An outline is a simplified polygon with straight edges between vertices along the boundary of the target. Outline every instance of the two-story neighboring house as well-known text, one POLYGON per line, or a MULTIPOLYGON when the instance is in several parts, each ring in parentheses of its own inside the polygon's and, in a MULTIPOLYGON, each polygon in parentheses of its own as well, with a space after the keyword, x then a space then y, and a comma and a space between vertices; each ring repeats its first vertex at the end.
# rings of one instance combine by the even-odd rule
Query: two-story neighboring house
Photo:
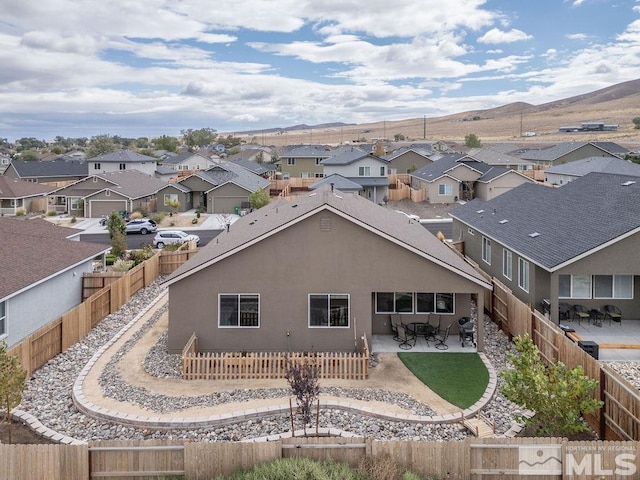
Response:
POLYGON ((564 142, 549 147, 536 150, 529 150, 519 156, 520 158, 541 166, 546 167, 554 166, 594 156, 607 157, 621 157, 621 147, 612 142, 564 142))
POLYGON ((324 175, 324 170, 321 162, 333 154, 329 149, 323 146, 299 146, 291 149, 283 153, 278 163, 284 179, 293 178, 322 178, 324 175))
POLYGON ((11 161, 11 159, 9 155, 2 153, 0 153, 0 175, 4 173, 4 172, 8 167, 11 161))
POLYGON ((640 179, 636 177, 598 173, 590 173, 559 188, 549 188, 543 185, 527 183, 489 201, 474 200, 453 210, 450 214, 453 218, 453 239, 463 242, 464 253, 480 265, 482 269, 509 287, 518 298, 541 311, 544 302, 551 305, 550 317, 558 322, 560 301, 571 305, 579 304, 589 309, 601 309, 607 304, 614 304, 620 308, 627 319, 640 319, 640 257, 637 253, 637 247, 640 243, 640 216, 637 209, 640 204, 640 179))
POLYGON ((463 154, 443 154, 435 161, 411 173, 411 188, 418 190, 425 190, 427 201, 431 203, 453 203, 459 200, 470 200, 477 197, 488 200, 524 183, 533 181, 529 178, 513 170, 501 167, 493 167, 463 154))
POLYGON ((95 157, 87 159, 88 173, 90 175, 101 173, 106 173, 129 170, 135 170, 150 175, 154 175, 157 167, 157 158, 139 154, 129 150, 120 150, 95 157))
POLYGON ((429 149, 414 147, 400 147, 389 154, 382 157, 388 162, 389 168, 389 172, 392 174, 408 174, 434 161, 430 157, 434 153, 429 149))
POLYGON ((324 176, 328 176, 337 174, 358 184, 362 187, 360 194, 366 198, 376 203, 381 203, 388 194, 389 183, 388 176, 388 162, 380 157, 377 157, 356 147, 350 149, 340 154, 326 159, 321 162, 324 169, 324 176))
POLYGON ((88 163, 82 160, 57 159, 49 161, 36 161, 12 160, 3 174, 8 177, 53 186, 60 186, 77 181, 88 176, 88 163))
POLYGON ((181 154, 167 157, 162 162, 163 166, 171 168, 177 172, 191 172, 205 170, 214 166, 216 162, 197 153, 189 152, 181 154))

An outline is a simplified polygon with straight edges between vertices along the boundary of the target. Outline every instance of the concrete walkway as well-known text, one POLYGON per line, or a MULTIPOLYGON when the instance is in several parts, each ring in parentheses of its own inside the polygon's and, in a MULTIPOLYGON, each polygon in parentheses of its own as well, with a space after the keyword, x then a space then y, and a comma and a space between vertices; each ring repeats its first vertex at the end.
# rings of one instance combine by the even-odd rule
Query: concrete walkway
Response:
MULTIPOLYGON (((72 399, 78 410, 89 416, 120 424, 152 429, 164 429, 208 427, 231 424, 274 414, 289 412, 289 397, 272 398, 222 404, 209 407, 198 407, 167 413, 160 413, 147 410, 137 405, 116 400, 103 395, 99 383, 100 374, 113 356, 168 300, 168 293, 164 292, 105 345, 97 351, 81 372, 73 386, 72 399)), ((471 407, 463 411, 441 398, 423 384, 404 366, 395 353, 379 353, 379 364, 370 369, 370 378, 364 381, 322 380, 320 387, 368 388, 408 394, 416 400, 430 407, 437 414, 432 416, 415 415, 397 405, 376 401, 365 401, 324 395, 320 395, 320 407, 326 409, 339 409, 360 413, 383 420, 429 424, 459 422, 464 418, 473 416, 492 399, 497 385, 496 373, 484 355, 480 355, 488 369, 490 378, 488 387, 482 398, 471 407)), ((239 389, 288 388, 287 380, 230 380, 226 381, 192 380, 153 377, 144 370, 143 361, 147 352, 167 328, 168 316, 166 311, 161 317, 118 362, 119 373, 125 382, 144 388, 152 393, 179 397, 204 395, 215 392, 239 389)), ((83 443, 49 430, 27 413, 15 411, 13 417, 29 423, 37 432, 62 443, 83 443)))

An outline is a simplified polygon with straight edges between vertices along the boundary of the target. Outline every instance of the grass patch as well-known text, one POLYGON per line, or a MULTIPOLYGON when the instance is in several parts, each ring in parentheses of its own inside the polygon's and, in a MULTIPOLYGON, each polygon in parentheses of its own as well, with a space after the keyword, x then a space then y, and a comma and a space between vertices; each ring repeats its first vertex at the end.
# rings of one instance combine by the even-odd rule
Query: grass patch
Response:
POLYGON ((483 362, 476 353, 403 353, 397 354, 405 366, 422 382, 437 394, 450 403, 463 409, 469 407, 479 399, 486 389, 489 379, 489 374, 483 362))

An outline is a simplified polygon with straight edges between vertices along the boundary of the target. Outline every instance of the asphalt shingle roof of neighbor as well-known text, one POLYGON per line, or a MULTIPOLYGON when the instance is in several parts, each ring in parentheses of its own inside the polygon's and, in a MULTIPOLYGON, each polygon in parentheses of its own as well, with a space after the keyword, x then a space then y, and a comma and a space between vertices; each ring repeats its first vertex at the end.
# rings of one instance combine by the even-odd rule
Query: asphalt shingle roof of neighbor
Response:
POLYGON ((57 226, 43 219, 18 219, 7 217, 0 217, 0 266, 0 299, 5 298, 50 276, 96 256, 110 249, 109 245, 75 241, 65 238, 79 231, 74 229, 57 226))
POLYGON ((415 147, 411 147, 403 146, 382 157, 383 158, 388 161, 390 161, 408 152, 414 152, 426 158, 430 158, 433 153, 434 152, 430 149, 415 147))
POLYGON ((176 169, 170 166, 164 164, 162 165, 157 165, 156 168, 156 172, 162 175, 164 175, 177 174, 178 173, 176 169))
POLYGON ((620 159, 616 157, 608 157, 596 156, 574 161, 559 165, 550 167, 544 171, 550 173, 581 176, 591 172, 599 172, 626 175, 640 176, 640 165, 629 161, 620 159))
POLYGON ((338 174, 333 174, 319 180, 308 187, 312 190, 315 190, 324 186, 333 184, 335 189, 342 191, 362 190, 362 185, 356 182, 342 176, 338 174))
POLYGON ((513 250, 533 262, 550 271, 580 256, 640 227, 640 182, 637 177, 599 173, 590 173, 559 188, 553 188, 537 184, 525 183, 489 201, 476 199, 451 211, 450 216, 513 250))
POLYGON ((101 155, 88 159, 89 161, 94 162, 112 162, 116 163, 139 162, 157 162, 157 158, 140 154, 129 150, 119 150, 117 151, 108 153, 101 155))
POLYGON ((96 174, 96 176, 116 184, 118 186, 109 186, 110 189, 132 199, 144 197, 151 195, 168 184, 166 182, 154 176, 143 173, 136 170, 124 170, 122 171, 96 174))
POLYGON ((375 156, 357 147, 352 147, 352 149, 343 152, 339 154, 325 159, 321 161, 321 164, 327 166, 348 165, 357 161, 364 158, 369 157, 374 159, 386 165, 388 162, 381 158, 375 156))
POLYGON ((446 174, 449 171, 459 165, 465 165, 480 172, 481 174, 485 173, 494 167, 470 158, 467 154, 444 154, 441 158, 414 171, 411 175, 426 181, 432 182, 446 174))
POLYGON ((520 165, 532 165, 532 162, 508 154, 500 151, 492 147, 485 147, 481 148, 473 149, 468 152, 468 155, 477 160, 493 166, 520 165))
POLYGON ((312 158, 317 158, 328 157, 332 154, 327 148, 323 146, 306 145, 304 146, 298 146, 294 147, 284 152, 282 156, 286 158, 303 158, 307 157, 312 158))
POLYGON ((376 234, 386 237, 443 265, 447 268, 482 286, 490 287, 484 279, 466 262, 434 236, 428 232, 416 221, 410 220, 357 195, 345 194, 336 190, 332 193, 329 186, 325 186, 307 195, 297 197, 290 200, 278 200, 247 215, 234 222, 229 231, 218 235, 216 242, 209 242, 190 260, 177 269, 165 282, 170 283, 191 272, 251 246, 281 229, 293 225, 307 217, 325 210, 332 211, 355 223, 359 223, 376 234))
POLYGON ((212 184, 212 188, 220 186, 228 182, 233 182, 251 192, 266 188, 271 182, 251 172, 245 168, 232 162, 224 162, 205 171, 195 173, 195 175, 212 184))
POLYGON ((611 155, 620 154, 620 146, 612 142, 563 142, 558 144, 537 150, 530 150, 522 154, 521 158, 526 160, 551 161, 555 160, 573 151, 590 144, 611 155), (607 150, 608 147, 614 150, 607 150))
POLYGON ((176 165, 190 158, 195 157, 200 157, 204 163, 202 164, 205 165, 210 161, 208 159, 197 153, 191 152, 186 152, 181 154, 173 156, 168 157, 163 160, 163 164, 168 165, 176 165))
POLYGON ((244 158, 234 159, 229 158, 227 161, 243 167, 253 173, 257 175, 262 175, 266 173, 276 171, 277 169, 275 165, 270 163, 258 163, 244 158))
POLYGON ((0 174, 0 198, 7 199, 13 199, 37 196, 43 196, 55 189, 55 187, 8 177, 0 174))
POLYGON ((36 161, 14 160, 11 163, 20 177, 48 177, 71 176, 75 177, 88 175, 88 164, 83 160, 61 160, 57 159, 48 161, 36 161))
POLYGON ((357 183, 363 187, 367 187, 388 186, 389 184, 389 179, 387 176, 379 177, 368 177, 362 176, 364 177, 345 177, 353 182, 357 183))
POLYGON ((477 180, 478 182, 485 183, 489 182, 495 179, 511 172, 518 174, 517 172, 511 169, 503 167, 497 166, 490 166, 490 168, 483 173, 477 180))

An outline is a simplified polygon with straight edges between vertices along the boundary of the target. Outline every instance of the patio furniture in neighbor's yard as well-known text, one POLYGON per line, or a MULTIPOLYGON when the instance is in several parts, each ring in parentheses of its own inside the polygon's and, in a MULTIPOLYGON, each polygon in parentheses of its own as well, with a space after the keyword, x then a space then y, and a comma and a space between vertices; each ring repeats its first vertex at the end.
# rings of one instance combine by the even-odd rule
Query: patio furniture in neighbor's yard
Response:
POLYGON ((572 308, 573 313, 572 317, 574 320, 577 319, 580 326, 581 321, 584 320, 590 321, 591 317, 589 311, 585 306, 578 304, 574 304, 572 308))
POLYGON ((427 346, 429 346, 429 340, 435 340, 435 327, 427 322, 412 322, 404 327, 409 331, 416 337, 420 336, 424 336, 427 346))
POLYGON ((462 347, 464 347, 468 344, 474 347, 476 346, 475 337, 475 327, 473 319, 470 317, 462 317, 458 320, 459 336, 462 347))
POLYGON ((560 302, 558 305, 558 310, 559 320, 570 320, 571 312, 572 308, 570 304, 565 302, 560 302))
POLYGON ((401 321, 400 321, 398 316, 391 313, 390 318, 390 322, 391 330, 394 336, 393 335, 393 340, 398 341, 400 341, 398 334, 398 326, 401 325, 401 321))
POLYGON ((416 343, 416 337, 414 333, 407 329, 404 325, 401 324, 397 326, 398 332, 398 337, 400 342, 399 347, 405 350, 411 349, 416 343))
POLYGON ((451 328, 451 324, 449 324, 442 333, 439 333, 439 334, 435 336, 436 344, 435 343, 435 348, 441 350, 445 350, 449 348, 446 342, 448 338, 450 329, 451 328))
POLYGON ((591 323, 595 326, 600 327, 602 326, 602 321, 604 317, 604 313, 602 312, 598 309, 594 308, 594 309, 589 310, 590 318, 591 323))
POLYGON ((610 325, 612 320, 621 324, 621 309, 614 305, 609 304, 604 306, 604 318, 609 320, 610 325))

